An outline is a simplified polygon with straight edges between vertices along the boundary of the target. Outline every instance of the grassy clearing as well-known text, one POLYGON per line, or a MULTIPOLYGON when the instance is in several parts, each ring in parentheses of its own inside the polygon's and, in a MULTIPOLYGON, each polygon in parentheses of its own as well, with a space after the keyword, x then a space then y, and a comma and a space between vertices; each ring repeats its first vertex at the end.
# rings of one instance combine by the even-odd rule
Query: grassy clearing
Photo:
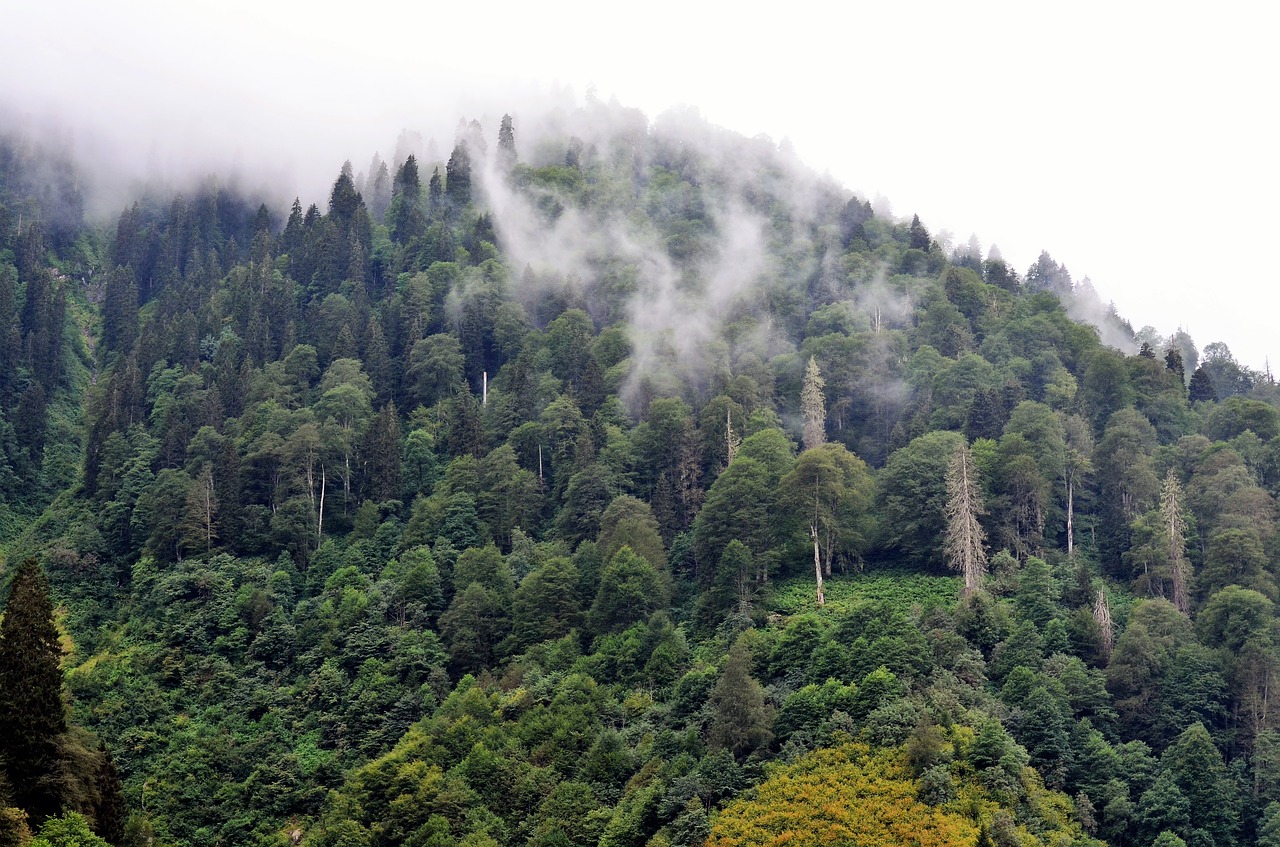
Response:
POLYGON ((820 611, 816 605, 813 578, 793 578, 779 582, 767 605, 771 611, 786 615, 817 611, 824 616, 838 617, 861 603, 886 601, 906 613, 914 606, 953 608, 958 600, 961 583, 960 577, 928 575, 916 572, 876 570, 871 572, 835 576, 825 582, 826 604, 820 611))

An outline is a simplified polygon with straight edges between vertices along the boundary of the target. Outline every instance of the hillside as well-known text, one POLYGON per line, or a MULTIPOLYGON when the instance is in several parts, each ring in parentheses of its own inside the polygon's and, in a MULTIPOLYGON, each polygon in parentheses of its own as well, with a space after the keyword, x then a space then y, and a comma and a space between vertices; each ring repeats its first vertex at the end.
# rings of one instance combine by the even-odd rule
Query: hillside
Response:
MULTIPOLYGON (((0 526, 7 584, 30 557, 40 561, 55 607, 11 600, 0 642, 60 659, 66 710, 0 698, 45 756, 0 737, 0 844, 24 844, 24 828, 91 827, 118 845, 729 845, 862 836, 866 820, 883 821, 884 843, 991 844, 1280 845, 1280 730, 1268 696, 1279 662, 1280 395, 1271 377, 1236 364, 1227 345, 1138 331, 1047 253, 1022 273, 979 244, 943 245, 918 218, 890 218, 764 139, 743 139, 682 112, 658 118, 595 102, 537 122, 462 123, 446 158, 403 136, 392 159, 340 166, 325 206, 275 208, 214 177, 181 189, 147 186, 109 224, 86 219, 78 163, 14 134, 0 148, 0 526)), ((22 679, 16 658, 0 679, 22 679)))

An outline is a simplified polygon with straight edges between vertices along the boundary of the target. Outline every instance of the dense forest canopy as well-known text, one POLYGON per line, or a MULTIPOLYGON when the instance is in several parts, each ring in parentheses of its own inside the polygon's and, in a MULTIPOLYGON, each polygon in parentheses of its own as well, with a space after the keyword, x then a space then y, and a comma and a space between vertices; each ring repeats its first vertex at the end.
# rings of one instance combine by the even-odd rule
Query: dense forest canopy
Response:
POLYGON ((718 845, 770 843, 1280 845, 1280 720, 1268 698, 1280 660, 1280 395, 1270 375, 1239 366, 1227 346, 1133 327, 1047 253, 1022 272, 976 241, 946 247, 918 217, 896 219, 809 170, 765 138, 743 139, 680 112, 658 119, 594 101, 523 138, 517 114, 490 126, 463 120, 445 157, 406 133, 391 159, 340 165, 324 206, 275 208, 214 177, 181 189, 145 187, 108 223, 85 216, 86 181, 68 156, 15 133, 0 137, 0 522, 7 561, 0 641, 0 844, 227 845, 718 845))

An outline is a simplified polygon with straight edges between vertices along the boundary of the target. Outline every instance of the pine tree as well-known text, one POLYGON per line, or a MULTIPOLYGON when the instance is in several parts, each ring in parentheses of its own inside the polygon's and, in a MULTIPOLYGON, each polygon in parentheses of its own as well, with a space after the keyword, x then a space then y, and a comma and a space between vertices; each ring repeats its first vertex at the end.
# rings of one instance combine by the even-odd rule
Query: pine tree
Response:
POLYGON ((825 382, 822 377, 815 358, 811 356, 805 373, 801 395, 801 408, 803 419, 803 443, 806 450, 816 447, 825 442, 825 401, 823 393, 825 382))
POLYGON ((967 445, 961 444, 953 454, 946 477, 948 495, 945 510, 947 524, 944 547, 948 565, 954 570, 960 571, 964 578, 964 593, 967 597, 979 591, 986 571, 985 533, 978 518, 984 512, 972 457, 967 445))
POLYGON ((0 761, 11 786, 16 805, 38 820, 57 814, 60 807, 60 799, 51 778, 57 769, 57 737, 66 731, 67 726, 62 694, 61 650, 45 575, 35 559, 27 559, 18 568, 13 580, 0 629, 0 761))

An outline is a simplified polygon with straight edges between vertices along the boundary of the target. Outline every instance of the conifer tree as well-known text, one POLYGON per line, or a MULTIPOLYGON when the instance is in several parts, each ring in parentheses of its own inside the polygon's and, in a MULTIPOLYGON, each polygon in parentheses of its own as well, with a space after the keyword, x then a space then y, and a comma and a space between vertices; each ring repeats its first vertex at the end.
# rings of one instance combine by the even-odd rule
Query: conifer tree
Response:
POLYGON ((123 845, 125 836, 124 829, 127 810, 123 795, 123 788, 119 772, 110 753, 105 746, 100 744, 99 750, 100 764, 96 775, 97 801, 94 808, 95 828, 96 833, 109 843, 115 845, 123 845))
POLYGON ((1218 398, 1212 379, 1205 366, 1201 364, 1193 373, 1188 386, 1188 398, 1190 402, 1217 402, 1218 398))
POLYGON ((15 804, 29 813, 35 821, 58 813, 61 801, 51 779, 57 766, 57 737, 66 731, 67 726, 62 694, 61 650, 46 578, 36 559, 24 560, 15 573, 0 628, 0 761, 11 786, 15 804))
POLYGON ((769 743, 773 738, 769 727, 772 721, 771 710, 765 700, 762 686, 750 675, 751 657, 744 639, 739 638, 731 649, 722 674, 710 696, 710 704, 713 716, 709 730, 709 744, 714 749, 726 749, 740 758, 769 743))
POLYGON ((801 408, 804 422, 803 433, 803 443, 806 450, 816 447, 825 442, 825 400, 823 394, 825 382, 822 377, 815 358, 811 356, 805 373, 801 395, 801 408))
POLYGON ((501 120, 498 136, 498 143, 499 163, 508 168, 515 164, 517 160, 517 154, 515 146, 515 138, 512 118, 510 114, 505 114, 501 120))
POLYGON ((945 507, 946 527, 944 550, 949 567, 962 573, 964 580, 964 593, 967 597, 979 591, 986 571, 985 533, 978 519, 983 512, 980 492, 972 457, 967 445, 961 444, 954 453, 946 476, 947 500, 945 507))
POLYGON ((445 192, 454 209, 461 209, 471 201, 472 180, 470 151, 466 140, 460 140, 455 146, 446 166, 445 192))
POLYGON ((929 249, 931 240, 930 234, 927 229, 920 220, 917 213, 912 219, 909 230, 910 248, 926 251, 929 249))

